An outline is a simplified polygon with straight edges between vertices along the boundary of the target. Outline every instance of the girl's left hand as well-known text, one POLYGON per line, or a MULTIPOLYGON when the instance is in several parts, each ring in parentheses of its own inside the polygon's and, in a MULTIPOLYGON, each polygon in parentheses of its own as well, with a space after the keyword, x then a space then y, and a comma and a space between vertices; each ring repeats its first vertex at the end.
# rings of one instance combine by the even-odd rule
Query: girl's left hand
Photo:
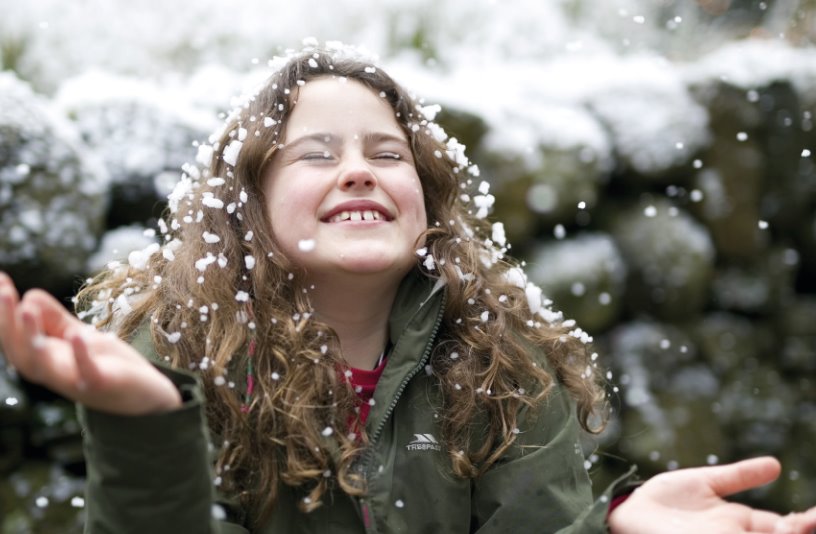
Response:
POLYGON ((724 497, 771 482, 779 476, 781 469, 779 462, 771 457, 762 457, 725 465, 684 469, 660 474, 647 481, 611 513, 608 519, 609 530, 614 534, 685 534, 689 533, 712 534, 766 533, 771 534, 809 534, 816 529, 816 507, 801 513, 795 513, 784 516, 769 511, 757 510, 745 505, 724 501, 724 497))

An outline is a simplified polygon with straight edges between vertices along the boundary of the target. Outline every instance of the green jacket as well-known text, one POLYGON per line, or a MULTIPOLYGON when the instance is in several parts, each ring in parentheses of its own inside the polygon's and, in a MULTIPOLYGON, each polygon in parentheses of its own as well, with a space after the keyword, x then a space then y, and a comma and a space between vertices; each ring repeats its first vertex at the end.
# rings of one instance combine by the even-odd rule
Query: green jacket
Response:
MULTIPOLYGON (((295 506, 302 494, 283 485, 278 505, 269 522, 252 532, 267 533, 522 533, 527 532, 606 533, 605 520, 611 488, 594 502, 580 444, 574 406, 563 389, 556 389, 536 418, 523 416, 517 444, 483 476, 472 481, 453 476, 446 453, 437 443, 442 433, 435 417, 438 406, 433 377, 425 371, 444 309, 444 293, 424 278, 409 276, 401 287, 390 318, 390 337, 394 346, 376 389, 367 427, 371 442, 362 463, 369 484, 366 498, 353 498, 336 489, 315 512, 304 514, 295 506)), ((134 417, 117 416, 93 410, 82 410, 88 476, 86 494, 86 531, 94 533, 250 533, 250 519, 234 504, 216 493, 211 468, 211 452, 203 407, 203 395, 194 375, 160 367, 179 387, 186 401, 181 409, 167 413, 134 417)), ((132 344, 149 357, 156 358, 146 329, 138 333, 132 344)))

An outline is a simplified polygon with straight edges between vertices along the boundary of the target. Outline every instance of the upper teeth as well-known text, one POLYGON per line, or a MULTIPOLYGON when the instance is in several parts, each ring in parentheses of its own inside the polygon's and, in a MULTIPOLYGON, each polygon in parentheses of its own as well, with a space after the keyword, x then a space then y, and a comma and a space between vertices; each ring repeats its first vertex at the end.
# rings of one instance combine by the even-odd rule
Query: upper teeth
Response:
POLYGON ((380 220, 384 220, 383 216, 379 211, 373 210, 356 210, 354 211, 343 211, 331 217, 328 222, 332 223, 349 220, 354 221, 359 221, 363 220, 367 221, 380 220))

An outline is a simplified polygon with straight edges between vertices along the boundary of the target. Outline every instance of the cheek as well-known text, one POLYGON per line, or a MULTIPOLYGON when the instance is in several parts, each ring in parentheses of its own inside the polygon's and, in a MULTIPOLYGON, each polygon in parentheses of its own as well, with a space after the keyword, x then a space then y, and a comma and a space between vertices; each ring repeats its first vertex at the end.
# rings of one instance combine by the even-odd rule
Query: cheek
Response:
POLYGON ((271 227, 271 231, 280 246, 284 249, 288 248, 288 241, 297 225, 292 226, 292 222, 300 211, 297 205, 298 201, 298 196, 289 188, 282 187, 276 184, 266 188, 266 207, 271 227))
POLYGON ((285 216, 282 212, 285 206, 281 204, 278 197, 274 194, 274 191, 270 191, 268 195, 266 208, 272 229, 271 229, 274 235, 281 224, 281 222, 285 216))
POLYGON ((428 223, 424 197, 421 189, 412 189, 410 193, 412 198, 411 213, 413 218, 411 232, 414 238, 418 239, 422 233, 426 231, 428 227, 428 223))
POLYGON ((301 213, 309 207, 314 191, 302 186, 302 181, 288 180, 281 179, 267 187, 267 204, 271 219, 275 222, 282 221, 286 224, 292 216, 301 213))
POLYGON ((427 214, 425 208, 424 198, 420 198, 417 204, 417 219, 416 224, 419 231, 421 232, 427 229, 428 225, 427 214))
POLYGON ((406 211, 414 213, 418 220, 424 220, 426 216, 425 205, 425 200, 422 185, 418 177, 416 177, 411 180, 404 183, 399 194, 404 201, 406 211))
POLYGON ((418 179, 412 191, 415 207, 415 211, 417 215, 417 223, 421 226, 423 230, 427 228, 428 224, 425 197, 421 184, 418 179))

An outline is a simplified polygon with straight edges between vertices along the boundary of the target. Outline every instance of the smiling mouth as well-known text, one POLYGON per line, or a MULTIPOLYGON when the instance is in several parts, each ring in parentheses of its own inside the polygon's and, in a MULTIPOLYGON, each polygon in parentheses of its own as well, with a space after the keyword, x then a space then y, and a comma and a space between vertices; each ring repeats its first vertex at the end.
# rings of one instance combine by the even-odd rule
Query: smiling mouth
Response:
POLYGON ((347 221, 386 221, 388 220, 385 215, 376 210, 351 210, 349 211, 342 211, 327 219, 325 222, 330 223, 335 223, 347 221))

